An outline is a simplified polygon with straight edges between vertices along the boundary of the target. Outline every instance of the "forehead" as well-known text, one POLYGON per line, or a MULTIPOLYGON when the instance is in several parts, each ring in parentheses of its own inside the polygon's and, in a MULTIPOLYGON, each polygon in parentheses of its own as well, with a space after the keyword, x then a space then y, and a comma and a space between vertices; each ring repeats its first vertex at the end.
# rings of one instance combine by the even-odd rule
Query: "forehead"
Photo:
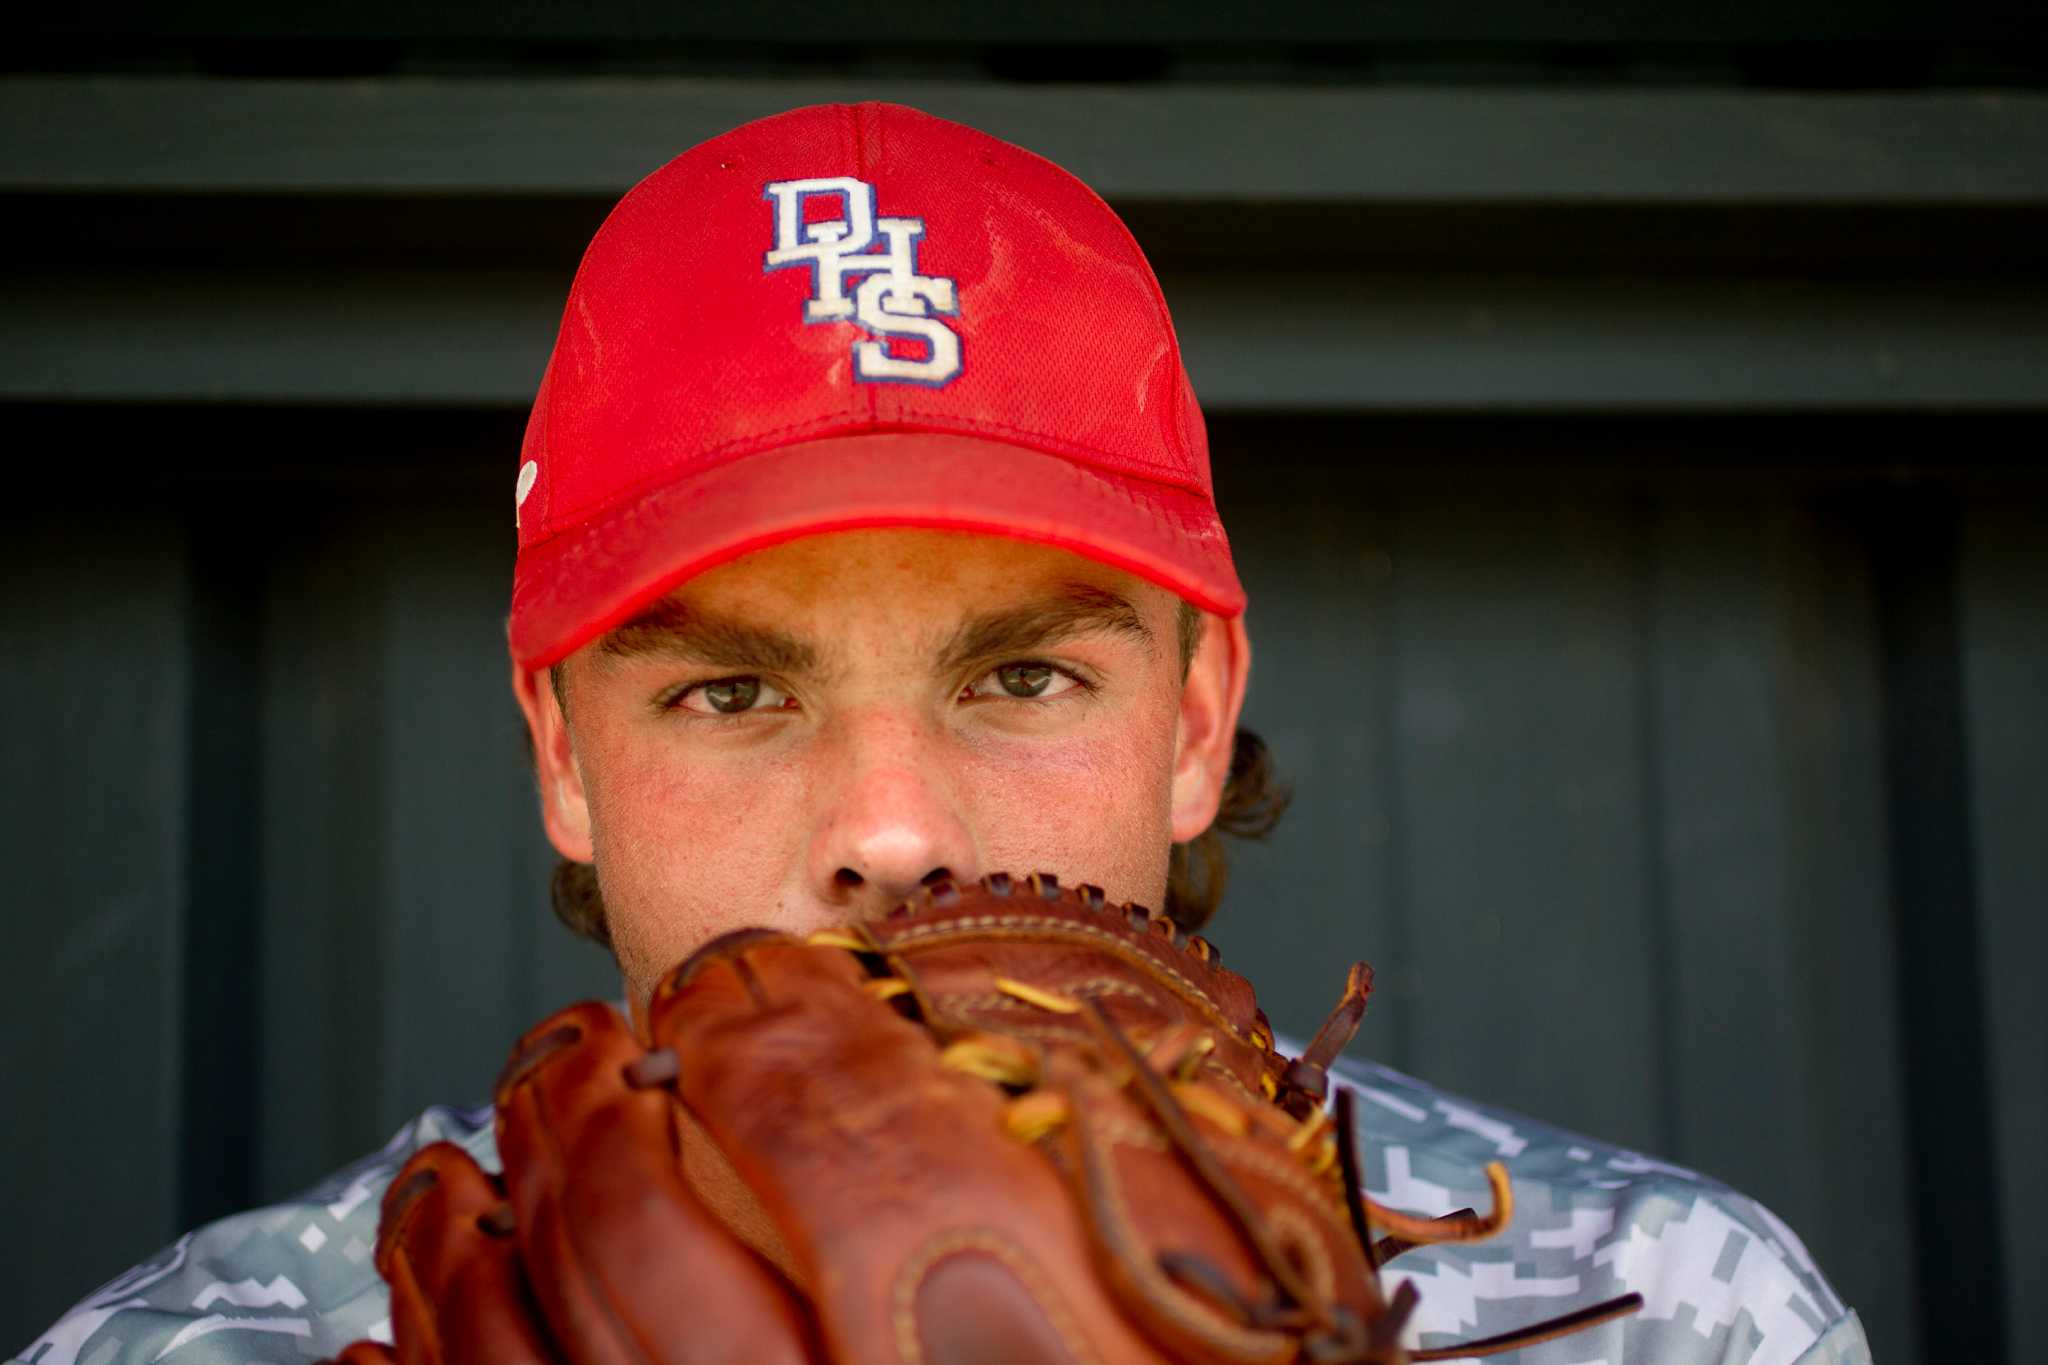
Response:
POLYGON ((810 535, 743 556, 698 576, 671 596, 684 601, 757 601, 799 611, 866 601, 924 609, 957 602, 969 605, 1000 595, 1029 593, 1059 583, 1088 584, 1116 591, 1135 601, 1148 595, 1171 596, 1136 577, 1065 550, 1004 536, 917 528, 865 528, 810 535))
POLYGON ((761 550, 700 575, 597 643, 597 653, 617 658, 655 652, 701 652, 713 636, 770 630, 820 663, 850 647, 882 639, 930 653, 960 654, 981 639, 1069 636, 1101 629, 1150 647, 1170 633, 1175 595, 1128 573, 1059 549, 998 536, 888 527, 824 533, 761 550))

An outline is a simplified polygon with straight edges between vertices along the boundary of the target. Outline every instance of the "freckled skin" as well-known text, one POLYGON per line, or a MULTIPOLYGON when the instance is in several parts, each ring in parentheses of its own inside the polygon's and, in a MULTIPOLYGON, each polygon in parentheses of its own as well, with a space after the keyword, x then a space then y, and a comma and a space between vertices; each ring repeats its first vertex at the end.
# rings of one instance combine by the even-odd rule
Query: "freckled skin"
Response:
POLYGON ((1184 682, 1176 637, 1177 598, 1144 580, 1059 550, 991 536, 892 528, 820 534, 752 554, 690 580, 671 597, 681 607, 780 631, 811 643, 824 667, 799 678, 763 672, 755 711, 719 715, 702 684, 733 677, 737 670, 665 658, 618 658, 591 644, 566 661, 566 721, 543 674, 514 669, 514 686, 535 738, 544 820, 562 855, 596 864, 628 996, 638 1013, 662 973, 712 935, 751 924, 802 932, 852 916, 879 914, 939 869, 966 879, 994 870, 1043 870, 1103 886, 1112 898, 1162 904, 1170 843, 1195 837, 1215 818, 1250 657, 1241 622, 1210 619, 1184 682), (983 658, 954 676, 936 670, 938 647, 963 618, 1041 598, 1074 583, 1115 591, 1138 609, 1154 644, 1102 630, 1035 650, 1028 658, 1062 670, 1038 699, 1013 697, 993 671, 1013 658, 983 658))

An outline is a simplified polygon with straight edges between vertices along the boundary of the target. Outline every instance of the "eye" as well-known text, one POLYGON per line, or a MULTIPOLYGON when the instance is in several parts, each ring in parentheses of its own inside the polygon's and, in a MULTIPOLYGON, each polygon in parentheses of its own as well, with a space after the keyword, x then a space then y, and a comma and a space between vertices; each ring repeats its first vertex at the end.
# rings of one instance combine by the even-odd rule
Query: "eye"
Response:
POLYGON ((738 715, 752 712, 793 709, 794 701, 786 693, 757 677, 744 676, 714 680, 689 687, 670 703, 670 707, 705 715, 738 715))
POLYGON ((1043 699, 1060 695, 1082 685, 1080 680, 1065 671, 1039 661, 1016 661, 997 666, 963 691, 963 698, 1005 696, 1018 699, 1043 699))

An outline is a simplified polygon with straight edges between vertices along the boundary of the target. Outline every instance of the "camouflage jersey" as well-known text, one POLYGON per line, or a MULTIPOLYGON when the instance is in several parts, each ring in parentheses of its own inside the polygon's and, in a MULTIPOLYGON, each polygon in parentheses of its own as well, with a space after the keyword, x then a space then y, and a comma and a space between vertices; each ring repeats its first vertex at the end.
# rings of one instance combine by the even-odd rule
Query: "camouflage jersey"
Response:
MULTIPOLYGON (((1496 1333, 1635 1290, 1645 1298, 1643 1311, 1625 1320, 1493 1359, 1537 1365, 1863 1365, 1871 1359, 1859 1321, 1837 1298, 1791 1230, 1759 1204, 1692 1172, 1446 1094, 1386 1067, 1344 1059, 1333 1074, 1359 1094, 1369 1191, 1386 1204, 1429 1214, 1489 1203, 1482 1167, 1496 1158, 1508 1166, 1517 1195, 1510 1229, 1488 1244, 1411 1250, 1386 1270, 1389 1290, 1410 1279, 1421 1294, 1407 1344, 1431 1348, 1496 1333)), ((453 1140, 493 1171, 499 1167, 489 1112, 436 1106, 406 1125, 385 1147, 292 1200, 228 1217, 196 1230, 92 1294, 18 1356, 16 1365, 303 1365, 362 1337, 390 1341, 388 1291, 371 1264, 380 1196, 412 1151, 435 1140, 453 1140)))

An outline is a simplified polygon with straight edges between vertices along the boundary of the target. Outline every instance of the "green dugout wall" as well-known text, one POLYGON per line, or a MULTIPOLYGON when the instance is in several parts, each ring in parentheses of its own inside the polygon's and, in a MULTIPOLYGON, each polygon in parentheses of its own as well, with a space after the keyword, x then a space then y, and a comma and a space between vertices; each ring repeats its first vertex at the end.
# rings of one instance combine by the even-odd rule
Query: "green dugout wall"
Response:
POLYGON ((283 1194, 375 1145, 425 1103, 480 1098, 514 1032, 562 1000, 615 989, 602 956, 554 926, 501 647, 517 439, 578 251, 615 195, 672 152, 748 117, 816 99, 889 97, 964 119, 1055 157, 1105 192, 1155 257, 1204 402, 1259 649, 1249 709, 1298 792, 1274 841, 1242 852, 1217 939, 1288 1029, 1311 1028, 1354 955, 1375 961, 1382 985, 1356 1049, 1439 1083, 1703 1169, 1761 1197, 1802 1233, 1891 1361, 2048 1359, 2020 1291, 2048 1280, 2037 1228, 2048 1218, 2048 1005, 2033 979, 2048 948, 2048 97, 2041 21, 2018 8, 1726 7, 1717 20, 1305 6, 1253 19, 1220 5, 1103 8, 1065 17, 799 6, 774 24, 594 4, 574 13, 451 5, 429 12, 311 6, 289 19, 223 6, 44 23, 0 76, 0 399, 6 419, 4 718, 1 1076, 15 1107, 0 1139, 0 1351, 23 1345, 69 1302, 196 1219, 283 1194))

